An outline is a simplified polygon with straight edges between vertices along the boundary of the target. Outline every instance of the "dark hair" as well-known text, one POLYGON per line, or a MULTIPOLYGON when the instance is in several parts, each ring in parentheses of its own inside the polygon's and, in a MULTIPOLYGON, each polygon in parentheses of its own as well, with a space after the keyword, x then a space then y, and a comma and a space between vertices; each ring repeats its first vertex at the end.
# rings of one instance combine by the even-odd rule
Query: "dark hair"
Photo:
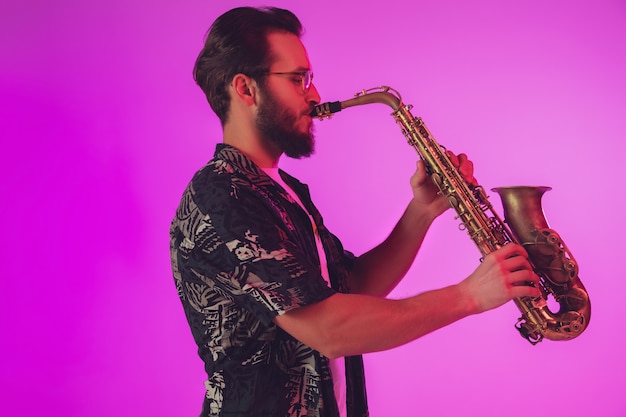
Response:
POLYGON ((273 7, 256 8, 250 7, 239 7, 231 10, 218 17, 211 27, 206 38, 205 44, 196 61, 193 72, 194 79, 204 92, 211 107, 221 121, 222 125, 226 122, 230 105, 230 98, 227 87, 237 73, 242 73, 251 77, 261 74, 269 69, 273 60, 267 39, 267 34, 273 32, 289 32, 301 37, 302 31, 302 25, 298 18, 290 11, 273 7))

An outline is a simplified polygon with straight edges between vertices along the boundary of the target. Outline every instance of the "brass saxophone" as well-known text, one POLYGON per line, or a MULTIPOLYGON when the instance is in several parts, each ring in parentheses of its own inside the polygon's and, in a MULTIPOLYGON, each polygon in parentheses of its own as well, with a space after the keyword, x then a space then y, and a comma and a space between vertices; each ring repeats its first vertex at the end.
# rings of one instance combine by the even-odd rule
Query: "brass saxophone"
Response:
POLYGON ((511 242, 519 243, 527 250, 531 264, 539 277, 542 297, 522 297, 513 299, 522 314, 515 325, 522 336, 534 345, 546 338, 550 340, 570 340, 581 334, 589 325, 591 308, 588 294, 578 276, 578 265, 557 232, 549 228, 541 204, 541 197, 551 187, 502 187, 491 189, 500 195, 504 211, 504 222, 494 211, 482 186, 469 185, 458 172, 446 154, 445 149, 437 143, 421 119, 413 116, 410 111, 412 106, 403 104, 400 94, 392 88, 384 86, 361 91, 347 101, 322 103, 314 108, 310 115, 322 120, 345 108, 374 103, 386 104, 393 109, 392 115, 408 141, 424 162, 429 174, 458 216, 462 223, 460 228, 465 229, 484 256, 511 242), (553 313, 548 306, 549 295, 559 304, 559 310, 553 313))

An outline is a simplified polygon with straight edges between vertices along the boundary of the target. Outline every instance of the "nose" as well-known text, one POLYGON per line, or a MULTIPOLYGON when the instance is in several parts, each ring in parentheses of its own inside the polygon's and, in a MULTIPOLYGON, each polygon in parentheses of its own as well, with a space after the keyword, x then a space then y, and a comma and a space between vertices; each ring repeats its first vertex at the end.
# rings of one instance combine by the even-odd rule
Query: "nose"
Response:
POLYGON ((321 98, 317 89, 314 83, 311 83, 311 85, 310 90, 309 90, 307 99, 314 105, 316 105, 320 103, 321 102, 321 98))

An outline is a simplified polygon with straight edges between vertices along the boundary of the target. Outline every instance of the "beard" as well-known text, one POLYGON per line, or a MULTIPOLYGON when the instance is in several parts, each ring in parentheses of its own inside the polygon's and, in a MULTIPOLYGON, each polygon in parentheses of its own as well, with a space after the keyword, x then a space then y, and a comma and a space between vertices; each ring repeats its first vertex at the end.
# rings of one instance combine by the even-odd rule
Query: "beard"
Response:
POLYGON ((298 116, 290 111, 280 103, 270 94, 266 93, 263 97, 263 102, 259 106, 257 113, 257 127, 264 141, 269 144, 276 146, 286 155, 292 158, 298 159, 311 156, 315 150, 314 129, 313 124, 307 132, 303 132, 299 131, 295 128, 298 116))

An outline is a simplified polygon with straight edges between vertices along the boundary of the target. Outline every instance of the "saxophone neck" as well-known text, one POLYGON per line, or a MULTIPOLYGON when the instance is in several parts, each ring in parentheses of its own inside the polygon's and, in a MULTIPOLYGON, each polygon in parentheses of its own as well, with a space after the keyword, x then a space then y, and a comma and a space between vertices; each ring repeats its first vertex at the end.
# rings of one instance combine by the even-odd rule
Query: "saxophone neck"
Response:
POLYGON ((360 91, 355 97, 344 101, 328 102, 322 103, 314 107, 310 114, 312 117, 316 117, 322 120, 325 118, 330 118, 332 114, 349 107, 374 103, 378 103, 385 104, 392 108, 394 112, 401 108, 402 104, 401 96, 397 90, 387 86, 382 86, 360 91))

